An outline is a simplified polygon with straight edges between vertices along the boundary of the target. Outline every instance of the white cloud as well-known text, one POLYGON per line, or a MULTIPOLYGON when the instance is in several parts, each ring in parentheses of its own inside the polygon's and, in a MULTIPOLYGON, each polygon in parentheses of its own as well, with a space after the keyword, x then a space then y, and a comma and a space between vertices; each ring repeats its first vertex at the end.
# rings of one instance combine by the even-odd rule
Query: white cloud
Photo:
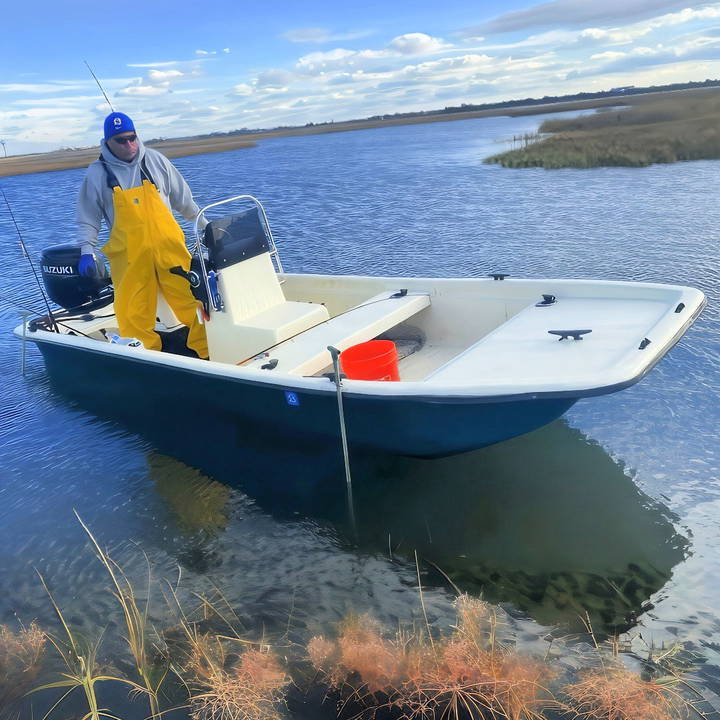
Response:
POLYGON ((240 96, 249 96, 253 94, 254 90, 252 86, 245 83, 235 85, 232 89, 232 94, 240 96))
POLYGON ((0 92, 15 93, 60 93, 70 91, 74 91, 85 87, 90 83, 7 83, 5 84, 0 84, 0 92))
POLYGON ((601 3, 588 0, 553 0, 528 8, 505 13, 479 26, 467 29, 466 35, 512 32, 542 27, 581 27, 590 25, 609 26, 655 17, 665 12, 686 9, 688 0, 605 0, 601 3))
POLYGON ((644 36, 651 32, 652 28, 645 26, 633 26, 626 28, 618 28, 607 30, 599 28, 587 28, 581 31, 578 36, 578 42, 582 43, 586 39, 597 42, 614 45, 631 43, 636 39, 644 36))
POLYGON ((646 56, 653 55, 657 54, 658 50, 648 47, 639 46, 633 49, 630 54, 637 56, 646 56))
POLYGON ((195 54, 199 56, 207 56, 214 55, 218 52, 213 50, 212 51, 201 49, 197 49, 196 51, 195 49, 195 54))
POLYGON ((309 72, 328 70, 338 67, 343 67, 348 64, 352 64, 351 59, 357 57, 358 52, 339 48, 325 52, 316 52, 305 55, 299 58, 296 63, 296 67, 301 70, 309 72))
POLYGON ((72 95, 61 97, 27 98, 17 99, 8 103, 7 106, 17 106, 25 108, 34 107, 45 107, 52 108, 65 107, 76 108, 87 102, 96 101, 99 95, 72 95))
POLYGON ((67 107, 69 108, 33 108, 15 111, 0 111, 0 126, 5 127, 16 126, 18 129, 11 139, 15 142, 45 143, 50 142, 62 143, 61 137, 66 145, 77 142, 87 130, 87 115, 84 109, 67 107))
POLYGON ((232 49, 225 47, 227 48, 223 48, 222 52, 225 54, 230 54, 231 50, 232 49))
POLYGON ((183 73, 177 70, 170 70, 164 71, 154 70, 150 70, 147 75, 149 81, 154 84, 177 80, 185 75, 183 73))
POLYGON ((295 66, 299 71, 312 74, 351 69, 355 70, 369 68, 381 62, 389 61, 411 55, 428 55, 452 47, 441 40, 422 33, 408 33, 396 37, 384 48, 377 50, 373 49, 353 50, 338 48, 324 52, 320 51, 307 54, 297 60, 295 66))
POLYGON ((621 57, 626 56, 626 53, 617 51, 605 51, 607 52, 598 53, 591 55, 591 59, 608 60, 615 60, 621 57))
POLYGON ((155 62, 141 63, 129 63, 125 65, 128 67, 138 68, 159 67, 168 67, 179 64, 184 61, 175 60, 170 61, 155 62))
POLYGON ((167 94, 173 92, 172 85, 177 82, 195 74, 195 71, 183 72, 177 69, 159 70, 153 68, 149 69, 144 78, 135 78, 116 92, 116 96, 125 97, 152 97, 167 94))
POLYGON ((716 4, 699 9, 684 8, 680 12, 665 14, 650 22, 651 27, 656 28, 680 24, 700 19, 713 19, 720 18, 720 6, 716 4))
POLYGON ((394 38, 387 46, 389 50, 397 52, 402 55, 410 55, 429 54, 438 51, 446 45, 440 40, 423 33, 408 33, 394 38))
POLYGON ((116 96, 139 97, 146 97, 167 94, 169 91, 169 84, 167 83, 156 85, 149 85, 135 84, 117 91, 116 96))
MULTIPOLYGON (((584 78, 594 76, 610 76, 632 71, 637 72, 645 68, 652 68, 654 72, 666 75, 672 71, 679 63, 687 63, 691 61, 714 61, 714 72, 720 71, 720 37, 693 37, 684 43, 675 43, 669 47, 659 44, 653 47, 645 46, 639 46, 634 48, 623 57, 611 59, 598 65, 580 68, 570 73, 567 77, 574 78, 584 78)), ((654 81, 659 84, 668 81, 663 78, 654 81)), ((631 84, 640 84, 637 80, 631 84)))

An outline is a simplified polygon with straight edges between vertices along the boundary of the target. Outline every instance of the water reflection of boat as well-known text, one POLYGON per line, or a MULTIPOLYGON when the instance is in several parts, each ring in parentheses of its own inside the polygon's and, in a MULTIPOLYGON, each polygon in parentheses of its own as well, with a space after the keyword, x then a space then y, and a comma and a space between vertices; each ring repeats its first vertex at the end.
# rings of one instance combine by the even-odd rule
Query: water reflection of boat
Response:
MULTIPOLYGON (((630 625, 669 578, 673 567, 684 558, 688 542, 676 532, 667 510, 641 492, 622 468, 603 449, 560 420, 527 436, 465 455, 431 460, 352 452, 354 492, 360 551, 389 556, 389 545, 395 560, 411 561, 415 550, 449 576, 461 589, 481 593, 490 600, 510 602, 544 623, 574 622, 587 609, 596 630, 621 629, 630 625)), ((161 422, 166 409, 145 405, 141 413, 131 400, 120 417, 118 405, 111 415, 152 442, 156 449, 190 465, 160 463, 158 497, 185 528, 194 529, 182 517, 182 504, 199 501, 192 492, 189 499, 179 489, 185 479, 197 478, 197 467, 218 483, 243 490, 265 510, 280 519, 313 516, 328 531, 351 537, 346 521, 345 487, 340 450, 335 443, 277 442, 273 428, 249 423, 239 428, 221 416, 208 419, 199 442, 197 431, 161 422)), ((217 504, 217 492, 212 492, 211 507, 199 515, 213 519, 214 532, 223 533, 223 522, 214 522, 228 511, 217 504)), ((192 565, 203 565, 205 537, 195 532, 191 543, 192 565)), ((80 403, 97 413, 109 414, 91 394, 80 403)), ((198 412, 178 398, 172 412, 198 412)), ((437 584, 446 582, 440 573, 430 573, 437 584)), ((212 557, 213 567, 223 559, 212 557)))
MULTIPOLYGON (((129 393, 146 394, 154 403, 165 403, 168 395, 181 394, 202 404, 205 414, 223 414, 230 423, 246 419, 275 424, 284 437, 299 433, 335 438, 339 434, 336 386, 327 376, 332 367, 330 347, 342 350, 383 335, 407 347, 399 364, 399 382, 380 382, 386 375, 344 380, 347 430, 351 443, 402 455, 437 457, 476 449, 529 432, 561 416, 579 399, 614 392, 641 380, 683 335, 705 305, 704 294, 692 288, 644 283, 554 279, 516 280, 498 272, 490 278, 446 279, 284 274, 262 208, 258 208, 211 221, 196 254, 197 273, 170 270, 187 277, 204 306, 210 362, 116 343, 119 331, 109 286, 94 288, 76 270, 80 250, 62 246, 46 250, 42 266, 48 292, 67 312, 33 321, 28 329, 16 328, 16 334, 38 344, 50 374, 72 381, 66 369, 73 366, 83 383, 114 399, 129 393)), ((176 320, 158 309, 159 331, 178 326, 176 320)))
POLYGON ((373 484, 358 484, 355 495, 357 516, 367 545, 387 552, 388 537, 395 553, 409 555, 415 550, 438 566, 462 589, 483 593, 488 600, 509 601, 543 623, 576 623, 586 610, 596 630, 613 631, 626 629, 639 614, 650 607, 650 598, 664 586, 676 564, 684 559, 689 542, 675 531, 669 511, 640 491, 626 472, 603 449, 560 420, 529 435, 467 455, 428 462, 388 457, 377 466, 373 484))
POLYGON ((185 534, 191 535, 200 534, 213 535, 222 531, 229 521, 227 507, 230 496, 230 488, 226 485, 210 478, 198 471, 181 463, 173 458, 159 453, 151 453, 148 458, 148 471, 155 484, 157 494, 171 510, 179 529, 185 534))

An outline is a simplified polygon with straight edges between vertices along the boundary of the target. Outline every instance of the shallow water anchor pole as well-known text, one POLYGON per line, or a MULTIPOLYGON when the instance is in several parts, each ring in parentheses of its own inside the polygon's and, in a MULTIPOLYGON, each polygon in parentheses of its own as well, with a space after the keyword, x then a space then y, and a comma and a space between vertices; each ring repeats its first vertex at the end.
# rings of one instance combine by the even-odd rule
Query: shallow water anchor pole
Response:
POLYGON ((31 313, 24 311, 22 311, 19 313, 22 319, 22 339, 21 362, 21 375, 25 377, 26 363, 26 342, 27 320, 28 317, 31 313))
POLYGON ((332 378, 336 385, 340 429, 347 489, 347 498, 349 515, 353 531, 357 536, 357 530, 355 518, 352 486, 346 430, 344 415, 342 392, 342 376, 340 372, 339 359, 340 351, 333 346, 326 346, 332 357, 334 373, 332 378))

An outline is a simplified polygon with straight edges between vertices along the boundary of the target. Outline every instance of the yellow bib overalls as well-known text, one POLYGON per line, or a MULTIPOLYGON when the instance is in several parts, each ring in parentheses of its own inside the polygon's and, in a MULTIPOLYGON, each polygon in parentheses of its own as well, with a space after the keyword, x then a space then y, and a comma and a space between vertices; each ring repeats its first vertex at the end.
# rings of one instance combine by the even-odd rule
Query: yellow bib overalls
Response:
MULTIPOLYGON (((112 185, 114 220, 109 239, 102 249, 109 260, 114 290, 114 307, 120 335, 140 339, 146 349, 161 350, 161 340, 155 330, 158 289, 179 320, 190 328, 186 345, 203 358, 208 358, 206 332, 197 315, 198 301, 193 297, 187 280, 169 272, 169 268, 180 265, 187 273, 192 258, 186 247, 183 231, 163 201, 155 185, 144 178, 141 186, 123 190, 118 184, 112 185)), ((110 171, 107 177, 117 183, 110 171)))

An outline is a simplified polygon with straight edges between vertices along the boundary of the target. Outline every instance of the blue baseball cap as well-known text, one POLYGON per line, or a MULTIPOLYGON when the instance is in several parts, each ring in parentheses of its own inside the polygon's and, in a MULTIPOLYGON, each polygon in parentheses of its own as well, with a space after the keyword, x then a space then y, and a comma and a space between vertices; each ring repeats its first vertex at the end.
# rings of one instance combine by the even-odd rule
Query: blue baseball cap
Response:
POLYGON ((129 132, 134 132, 135 128, 132 119, 123 113, 117 112, 113 112, 105 118, 104 125, 104 138, 106 140, 120 133, 129 132))

